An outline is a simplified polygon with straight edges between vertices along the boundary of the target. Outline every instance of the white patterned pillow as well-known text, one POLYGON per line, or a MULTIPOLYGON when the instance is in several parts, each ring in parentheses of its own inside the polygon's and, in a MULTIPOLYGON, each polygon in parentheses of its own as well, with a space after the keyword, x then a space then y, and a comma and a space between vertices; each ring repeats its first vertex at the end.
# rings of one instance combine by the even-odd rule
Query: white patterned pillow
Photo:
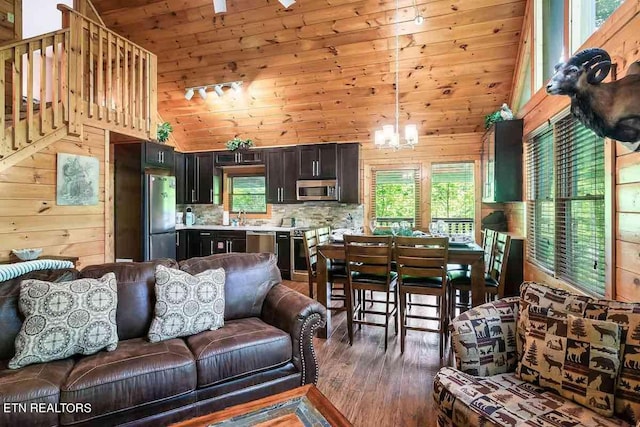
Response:
POLYGON ((16 355, 9 361, 8 368, 17 369, 31 364, 63 359, 75 354, 91 355, 105 348, 109 351, 115 350, 118 343, 116 319, 117 297, 117 285, 114 273, 108 273, 98 279, 83 278, 79 280, 55 283, 31 279, 22 281, 20 289, 19 309, 26 318, 15 341, 16 355))
POLYGON ((150 341, 155 342, 192 335, 207 330, 214 330, 224 326, 224 318, 225 300, 224 296, 225 272, 223 268, 204 271, 194 276, 181 270, 173 269, 158 265, 155 272, 156 280, 156 297, 155 316, 151 324, 148 335, 150 341))

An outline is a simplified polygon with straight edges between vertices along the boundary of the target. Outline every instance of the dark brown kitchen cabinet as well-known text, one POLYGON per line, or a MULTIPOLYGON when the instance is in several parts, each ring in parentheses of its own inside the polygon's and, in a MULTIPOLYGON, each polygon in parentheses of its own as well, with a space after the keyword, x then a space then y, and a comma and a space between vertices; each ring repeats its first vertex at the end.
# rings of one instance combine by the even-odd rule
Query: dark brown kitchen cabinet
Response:
POLYGON ((150 142, 144 142, 144 162, 146 166, 174 169, 174 151, 173 147, 161 144, 150 142))
POLYGON ((484 136, 482 146, 482 174, 483 178, 482 199, 483 203, 498 203, 516 201, 522 201, 522 186, 523 172, 522 168, 523 136, 523 120, 508 120, 495 123, 484 136))
POLYGON ((234 151, 226 151, 214 152, 214 163, 216 167, 224 166, 247 165, 258 165, 264 163, 263 155, 263 151, 251 149, 250 150, 234 151))
POLYGON ((276 204, 293 203, 297 203, 296 194, 297 167, 298 153, 296 148, 277 149, 267 150, 266 155, 266 167, 265 172, 267 188, 267 203, 276 204))
POLYGON ((286 280, 291 280, 291 237, 289 232, 276 232, 277 258, 277 264, 279 269, 281 273, 281 277, 286 280))
POLYGON ((204 153, 193 153, 185 154, 185 204, 220 204, 222 188, 221 170, 214 167, 214 159, 212 151, 204 153))
POLYGON ((246 253, 246 231, 229 231, 225 230, 223 231, 214 231, 214 253, 229 253, 233 252, 246 253))
POLYGON ((189 252, 188 231, 184 230, 180 230, 176 232, 176 260, 181 261, 189 258, 189 252))
POLYGON ((337 193, 338 201, 342 203, 351 203, 355 204, 359 203, 360 195, 360 175, 359 152, 360 146, 356 143, 351 143, 347 144, 338 144, 337 149, 337 193))
POLYGON ((298 179, 336 179, 337 155, 337 144, 318 144, 316 145, 304 145, 298 147, 298 179))
POLYGON ((192 238, 191 246, 194 250, 194 253, 190 254, 191 256, 200 257, 212 255, 218 253, 216 249, 215 235, 213 231, 197 231, 192 234, 193 240, 192 238))
POLYGON ((183 204, 188 203, 186 196, 186 178, 185 157, 184 153, 176 152, 174 154, 174 174, 176 178, 176 204, 183 204))

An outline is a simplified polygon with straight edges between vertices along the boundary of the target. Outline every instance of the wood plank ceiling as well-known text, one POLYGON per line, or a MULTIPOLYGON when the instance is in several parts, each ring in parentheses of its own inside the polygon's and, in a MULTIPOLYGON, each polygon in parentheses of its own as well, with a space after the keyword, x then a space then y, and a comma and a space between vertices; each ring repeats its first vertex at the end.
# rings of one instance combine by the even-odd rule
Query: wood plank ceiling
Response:
MULTIPOLYGON (((227 0, 227 14, 214 15, 211 0, 93 0, 108 27, 157 54, 159 62, 159 111, 163 118, 172 123, 177 143, 185 150, 223 149, 225 142, 235 136, 254 139, 258 146, 284 145, 333 141, 371 141, 373 130, 394 119, 395 0, 300 0, 287 11, 275 0, 227 0), (244 80, 243 92, 237 95, 230 91, 220 98, 211 92, 205 102, 196 94, 191 101, 184 100, 185 87, 233 81, 244 80)), ((525 8, 526 0, 417 0, 417 7, 426 19, 420 27, 413 22, 415 11, 412 0, 399 0, 401 126, 405 123, 417 123, 421 136, 479 132, 483 130, 483 117, 507 100, 510 92, 525 8)))

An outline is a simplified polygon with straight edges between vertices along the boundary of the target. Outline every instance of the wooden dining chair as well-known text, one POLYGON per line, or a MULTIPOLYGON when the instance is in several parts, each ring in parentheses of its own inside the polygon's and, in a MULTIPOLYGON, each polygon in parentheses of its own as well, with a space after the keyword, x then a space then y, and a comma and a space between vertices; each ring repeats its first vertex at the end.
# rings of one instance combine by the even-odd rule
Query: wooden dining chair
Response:
MULTIPOLYGON (((486 266, 485 279, 485 300, 504 297, 504 293, 508 255, 511 242, 511 238, 508 234, 496 232, 494 237, 492 253, 489 258, 491 263, 486 266)), ((455 304, 455 291, 473 293, 470 274, 464 276, 460 276, 450 279, 450 300, 452 303, 450 309, 461 308, 470 308, 463 305, 455 304)))
MULTIPOLYGON (((470 269, 462 270, 449 269, 449 277, 450 285, 453 289, 451 290, 452 298, 450 301, 450 315, 455 317, 455 308, 467 310, 471 308, 471 290, 469 285, 471 276, 470 269), (456 293, 458 297, 458 302, 456 302, 456 293)), ((489 274, 489 269, 493 261, 497 232, 490 229, 486 229, 482 231, 482 245, 484 253, 485 275, 489 274)))
POLYGON ((348 280, 345 294, 347 302, 347 326, 350 346, 353 342, 353 324, 375 326, 385 327, 385 353, 388 346, 388 338, 389 318, 394 317, 395 334, 398 334, 398 314, 397 273, 391 270, 393 240, 391 236, 367 236, 345 235, 345 251, 347 264, 348 280), (376 305, 369 307, 365 305, 364 294, 367 290, 384 293, 387 298, 373 302, 385 304, 384 311, 376 310, 376 305), (367 314, 384 315, 384 323, 369 321, 365 318, 367 314))
MULTIPOLYGON (((395 258, 398 268, 398 287, 399 297, 401 353, 404 353, 406 330, 413 330, 440 333, 440 358, 444 357, 444 343, 446 338, 448 321, 447 308, 447 271, 449 248, 448 238, 412 237, 395 237, 395 258), (413 314, 407 313, 407 295, 418 295, 435 296, 437 300, 437 317, 413 314), (408 319, 434 320, 438 321, 438 329, 424 327, 410 326, 408 319)), ((419 307, 433 307, 433 305, 414 301, 411 305, 419 307)))
MULTIPOLYGON (((304 234, 305 242, 305 251, 307 266, 309 293, 310 298, 314 298, 314 284, 318 285, 317 265, 318 259, 318 246, 329 243, 328 239, 319 239, 317 230, 309 230, 304 234)), ((330 299, 344 301, 347 299, 344 295, 335 294, 334 291, 338 289, 344 292, 347 279, 346 265, 334 265, 331 261, 327 267, 328 280, 331 285, 331 292, 330 299)), ((327 307, 327 309, 338 311, 342 311, 346 310, 346 303, 341 307, 327 307)), ((322 236, 329 235, 323 233, 322 236)))
MULTIPOLYGON (((331 259, 329 262, 329 270, 334 280, 331 281, 331 292, 330 299, 334 301, 345 301, 346 268, 346 260, 337 260, 331 259)), ((317 229, 317 244, 320 246, 331 242, 331 227, 323 227, 317 229)))

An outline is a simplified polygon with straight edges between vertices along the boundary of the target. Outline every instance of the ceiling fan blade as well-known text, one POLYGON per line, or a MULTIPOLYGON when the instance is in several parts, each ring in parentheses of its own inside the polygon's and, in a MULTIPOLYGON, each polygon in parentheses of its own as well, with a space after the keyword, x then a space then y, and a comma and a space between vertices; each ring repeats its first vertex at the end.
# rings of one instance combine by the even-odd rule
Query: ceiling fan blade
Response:
POLYGON ((222 13, 227 12, 226 1, 227 0, 213 0, 214 11, 217 15, 217 13, 222 13))

